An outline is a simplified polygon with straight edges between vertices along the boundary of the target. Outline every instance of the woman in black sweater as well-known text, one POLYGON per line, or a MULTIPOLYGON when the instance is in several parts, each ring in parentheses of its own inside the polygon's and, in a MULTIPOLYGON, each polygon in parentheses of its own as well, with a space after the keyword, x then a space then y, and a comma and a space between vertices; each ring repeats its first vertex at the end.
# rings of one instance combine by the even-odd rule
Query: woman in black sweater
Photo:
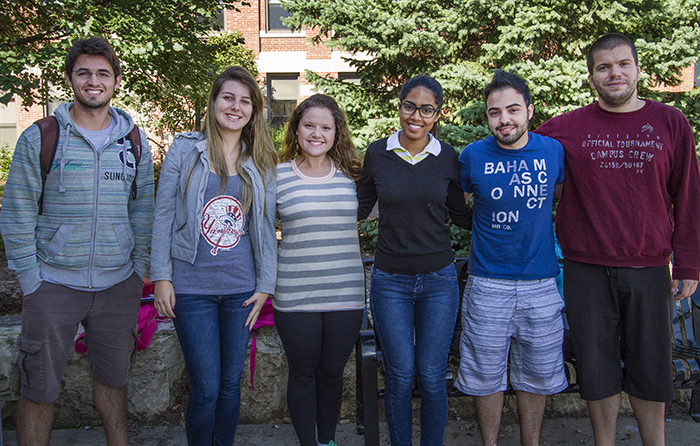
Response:
POLYGON ((379 231, 370 292, 370 307, 384 358, 386 381, 385 406, 392 446, 411 446, 412 414, 411 397, 414 375, 417 379, 421 396, 421 446, 442 445, 447 414, 447 398, 444 380, 448 353, 459 307, 459 292, 447 220, 448 214, 454 223, 467 229, 471 229, 471 211, 466 207, 463 192, 460 186, 458 154, 453 147, 437 140, 438 122, 444 99, 440 83, 426 75, 413 77, 403 87, 399 95, 399 113, 401 130, 386 138, 372 143, 365 154, 362 182, 358 190, 358 221, 366 218, 379 200, 379 231))

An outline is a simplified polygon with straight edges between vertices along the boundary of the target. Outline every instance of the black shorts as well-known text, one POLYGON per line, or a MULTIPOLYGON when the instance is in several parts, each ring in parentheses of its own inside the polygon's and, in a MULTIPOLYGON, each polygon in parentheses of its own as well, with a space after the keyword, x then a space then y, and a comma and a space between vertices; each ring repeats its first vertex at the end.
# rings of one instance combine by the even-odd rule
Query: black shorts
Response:
POLYGON ((564 292, 575 357, 577 361, 581 397, 586 400, 595 401, 619 394, 623 390, 629 395, 646 401, 669 402, 674 399, 671 362, 671 311, 672 299, 670 271, 667 266, 642 268, 612 267, 574 262, 566 260, 564 270, 564 292))

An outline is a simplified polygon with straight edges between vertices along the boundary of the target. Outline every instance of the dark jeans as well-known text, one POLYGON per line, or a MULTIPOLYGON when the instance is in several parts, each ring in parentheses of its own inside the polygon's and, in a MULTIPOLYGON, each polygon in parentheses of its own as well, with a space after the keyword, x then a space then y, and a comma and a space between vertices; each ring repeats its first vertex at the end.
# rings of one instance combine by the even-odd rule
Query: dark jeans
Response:
POLYGON ((190 387, 190 396, 186 419, 186 433, 189 446, 204 445, 231 446, 234 440, 240 409, 240 393, 241 377, 246 355, 250 333, 244 325, 251 307, 242 307, 243 302, 252 296, 252 292, 219 296, 213 295, 198 295, 180 294, 176 295, 175 315, 174 321, 188 372, 190 387))
POLYGON ((301 446, 316 446, 316 429, 318 429, 318 442, 326 444, 335 439, 335 432, 342 401, 343 381, 343 371, 357 339, 364 311, 360 310, 324 312, 282 312, 275 310, 274 315, 276 327, 284 347, 289 367, 287 398, 291 419, 300 442, 301 446))
POLYGON ((373 268, 370 297, 370 304, 377 334, 384 358, 386 388, 384 402, 392 446, 410 446, 412 434, 412 390, 415 375, 421 396, 420 417, 422 446, 442 446, 447 417, 448 407, 445 378, 449 350, 455 326, 459 305, 459 290, 454 263, 440 270, 432 273, 414 275, 392 274, 373 268))

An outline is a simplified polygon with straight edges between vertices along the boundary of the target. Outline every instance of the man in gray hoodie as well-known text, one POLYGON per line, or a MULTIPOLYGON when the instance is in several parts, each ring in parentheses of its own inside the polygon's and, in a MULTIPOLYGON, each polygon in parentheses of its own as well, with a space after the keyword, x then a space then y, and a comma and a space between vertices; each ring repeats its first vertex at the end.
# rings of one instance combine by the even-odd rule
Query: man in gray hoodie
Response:
POLYGON ((94 404, 103 421, 108 445, 127 445, 126 408, 126 386, 143 283, 148 263, 153 207, 153 165, 145 134, 140 134, 141 150, 129 135, 134 126, 131 117, 123 111, 110 107, 111 100, 121 81, 120 63, 114 49, 105 39, 94 37, 74 42, 66 58, 65 78, 75 97, 74 102, 61 105, 55 112, 58 128, 56 155, 49 173, 43 182, 40 161, 42 133, 36 124, 28 128, 18 140, 4 192, 0 224, 9 266, 15 271, 23 291, 22 330, 18 340, 21 393, 17 417, 19 445, 48 445, 53 418, 54 403, 60 392, 63 370, 79 324, 85 327, 88 360, 92 371, 94 404))

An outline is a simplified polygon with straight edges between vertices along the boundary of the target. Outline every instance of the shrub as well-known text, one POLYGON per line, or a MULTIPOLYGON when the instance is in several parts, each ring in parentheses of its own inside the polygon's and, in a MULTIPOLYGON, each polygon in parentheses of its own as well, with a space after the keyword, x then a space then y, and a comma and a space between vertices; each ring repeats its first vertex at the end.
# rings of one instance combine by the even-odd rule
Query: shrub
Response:
POLYGON ((0 147, 0 181, 6 181, 13 155, 13 151, 9 147, 8 143, 4 142, 0 147))
POLYGON ((367 254, 373 257, 376 245, 378 234, 378 220, 376 219, 367 219, 359 222, 358 226, 360 234, 360 244, 363 254, 367 254))
POLYGON ((286 125, 280 125, 269 128, 269 133, 275 148, 278 153, 283 149, 286 130, 286 125))

